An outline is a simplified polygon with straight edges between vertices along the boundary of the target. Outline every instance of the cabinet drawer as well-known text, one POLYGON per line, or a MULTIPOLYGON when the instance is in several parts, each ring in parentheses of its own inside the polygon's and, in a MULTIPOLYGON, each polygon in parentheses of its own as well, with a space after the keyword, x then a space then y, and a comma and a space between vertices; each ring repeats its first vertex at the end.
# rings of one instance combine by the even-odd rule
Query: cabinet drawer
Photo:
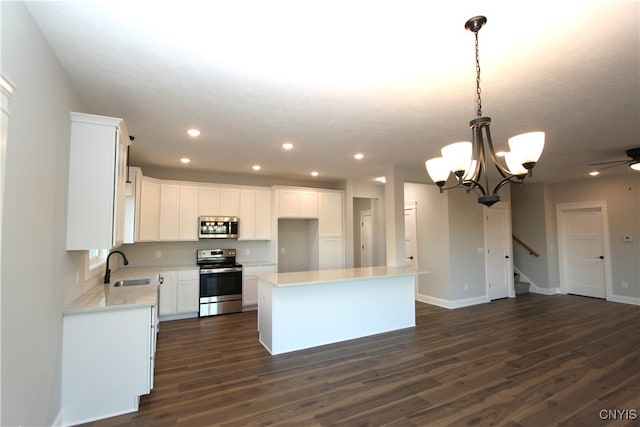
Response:
POLYGON ((199 278, 199 270, 195 269, 193 270, 178 270, 178 272, 177 277, 178 281, 187 280, 198 280, 199 278))

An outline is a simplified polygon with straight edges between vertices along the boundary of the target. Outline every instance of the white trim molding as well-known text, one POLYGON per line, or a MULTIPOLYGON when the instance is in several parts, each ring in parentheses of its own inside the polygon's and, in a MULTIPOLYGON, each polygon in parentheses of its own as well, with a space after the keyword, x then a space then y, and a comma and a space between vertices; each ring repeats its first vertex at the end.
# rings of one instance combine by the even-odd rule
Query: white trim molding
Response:
POLYGON ((475 305, 486 303, 490 303, 488 296, 484 295, 484 296, 468 298, 459 300, 448 300, 440 298, 423 295, 418 295, 416 298, 417 301, 449 309, 455 309, 475 305))

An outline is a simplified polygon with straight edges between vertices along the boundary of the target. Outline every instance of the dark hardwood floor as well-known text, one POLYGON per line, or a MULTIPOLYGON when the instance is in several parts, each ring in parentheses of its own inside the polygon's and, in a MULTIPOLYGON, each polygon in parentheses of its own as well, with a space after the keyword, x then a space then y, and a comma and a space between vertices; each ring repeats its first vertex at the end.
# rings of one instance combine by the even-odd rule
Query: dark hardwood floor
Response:
POLYGON ((272 357, 258 342, 255 312, 161 323, 156 358, 155 387, 151 394, 142 398, 139 412, 87 424, 91 426, 244 426, 273 425, 300 426, 554 426, 640 425, 640 307, 569 295, 544 296, 531 294, 451 311, 422 303, 416 303, 417 327, 272 357))

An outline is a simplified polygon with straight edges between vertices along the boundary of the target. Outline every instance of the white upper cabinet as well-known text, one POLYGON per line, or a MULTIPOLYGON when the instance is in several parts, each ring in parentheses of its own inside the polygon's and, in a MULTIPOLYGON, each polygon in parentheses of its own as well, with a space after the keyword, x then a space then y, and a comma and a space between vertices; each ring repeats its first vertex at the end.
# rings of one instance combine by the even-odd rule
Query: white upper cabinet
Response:
POLYGON ((320 192, 318 196, 319 202, 319 237, 343 237, 343 220, 344 216, 343 211, 343 192, 320 192))
POLYGON ((140 177, 137 183, 137 189, 136 196, 137 200, 136 217, 136 241, 159 241, 160 207, 160 184, 155 180, 143 177, 140 177))
POLYGON ((233 216, 240 217, 240 190, 236 188, 226 187, 220 187, 220 212, 215 215, 224 216, 233 216))
POLYGON ((239 236, 239 240, 271 240, 271 192, 267 190, 241 189, 240 194, 239 236))
POLYGON ((198 187, 198 216, 216 216, 220 214, 220 189, 217 187, 198 187))
POLYGON ((159 239, 162 241, 175 241, 179 240, 180 208, 180 186, 177 185, 161 183, 160 200, 160 222, 159 239))
POLYGON ((180 186, 179 209, 179 240, 198 240, 198 187, 192 186, 185 186, 180 186))
POLYGON ((124 222, 126 178, 126 148, 130 143, 123 119, 77 113, 71 112, 71 134, 70 149, 67 224, 67 250, 108 249, 121 245, 124 239, 124 222))
POLYGON ((278 218, 318 218, 318 195, 316 191, 312 190, 284 189, 276 189, 277 198, 278 218))

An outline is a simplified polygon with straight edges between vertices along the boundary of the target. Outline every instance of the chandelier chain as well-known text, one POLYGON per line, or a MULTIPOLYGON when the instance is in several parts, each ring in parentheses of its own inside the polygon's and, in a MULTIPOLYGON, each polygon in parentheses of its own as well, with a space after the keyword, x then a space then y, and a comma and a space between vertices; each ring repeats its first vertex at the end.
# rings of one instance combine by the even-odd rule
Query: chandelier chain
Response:
POLYGON ((476 88, 477 100, 476 98, 477 104, 477 116, 480 117, 482 116, 482 106, 481 95, 480 78, 480 74, 479 49, 478 37, 478 33, 476 30, 475 35, 475 45, 476 77, 476 88))

